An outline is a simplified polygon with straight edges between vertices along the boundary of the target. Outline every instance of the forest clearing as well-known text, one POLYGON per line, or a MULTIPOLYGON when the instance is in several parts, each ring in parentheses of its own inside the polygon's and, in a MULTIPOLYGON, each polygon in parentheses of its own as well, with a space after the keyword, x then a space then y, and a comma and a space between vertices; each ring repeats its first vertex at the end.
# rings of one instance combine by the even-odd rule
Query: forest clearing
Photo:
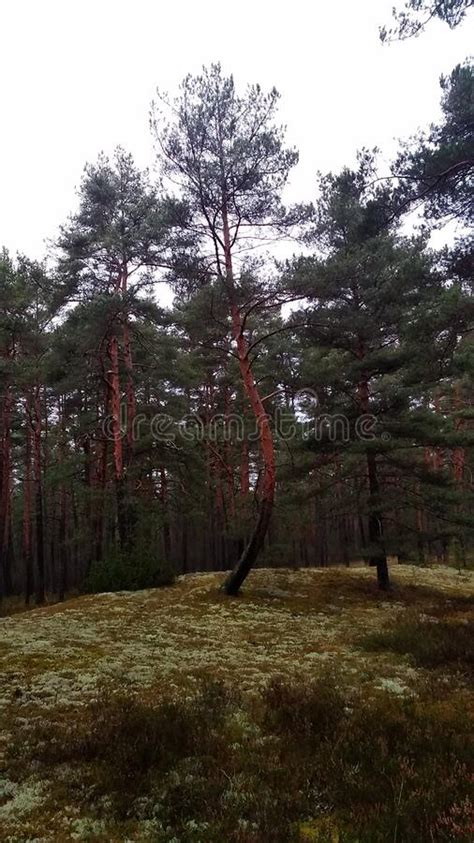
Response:
POLYGON ((398 824, 398 840, 468 840, 472 824, 467 765, 472 749, 469 722, 472 713, 473 611, 474 574, 445 567, 396 566, 392 595, 380 597, 368 569, 255 570, 238 599, 230 601, 217 590, 222 574, 189 575, 162 589, 86 596, 1 620, 2 718, 0 792, 0 823, 5 841, 95 840, 218 841, 380 841, 398 824), (341 746, 341 758, 334 760, 334 735, 341 746), (349 738, 357 733, 357 747, 349 738))

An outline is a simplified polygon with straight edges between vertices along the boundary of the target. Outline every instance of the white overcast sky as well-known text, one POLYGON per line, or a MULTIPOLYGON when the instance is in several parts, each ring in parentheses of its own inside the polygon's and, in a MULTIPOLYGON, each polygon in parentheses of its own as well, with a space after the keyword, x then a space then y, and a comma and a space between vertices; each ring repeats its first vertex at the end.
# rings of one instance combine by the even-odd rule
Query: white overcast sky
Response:
POLYGON ((45 238, 52 238, 75 204, 75 193, 85 161, 95 159, 100 149, 110 153, 118 143, 133 153, 140 166, 153 165, 152 145, 148 127, 148 109, 156 86, 173 92, 184 75, 218 59, 239 85, 257 81, 264 87, 276 86, 282 95, 280 114, 288 129, 288 140, 300 149, 300 163, 292 175, 289 193, 292 200, 314 199, 316 170, 336 169, 353 162, 356 149, 362 145, 382 147, 388 159, 396 147, 395 140, 438 118, 440 91, 437 78, 467 56, 472 46, 472 18, 454 31, 435 21, 420 38, 383 47, 378 39, 378 26, 390 21, 393 0, 245 0, 225 4, 220 0, 23 0, 0 0, 0 99, 2 126, 0 136, 0 244, 38 259, 45 254, 45 238))

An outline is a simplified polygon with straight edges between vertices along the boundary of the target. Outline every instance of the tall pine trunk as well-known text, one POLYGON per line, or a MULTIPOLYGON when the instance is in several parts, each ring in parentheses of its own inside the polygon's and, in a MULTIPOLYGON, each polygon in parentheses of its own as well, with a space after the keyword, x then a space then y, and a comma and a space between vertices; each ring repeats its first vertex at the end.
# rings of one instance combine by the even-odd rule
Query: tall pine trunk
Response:
POLYGON ((133 378, 133 363, 130 344, 130 335, 125 300, 127 292, 128 271, 125 258, 115 284, 115 292, 122 297, 124 311, 119 314, 118 321, 121 327, 122 341, 122 355, 125 372, 126 422, 126 434, 125 443, 122 443, 120 416, 120 389, 119 346, 118 339, 114 336, 109 339, 108 352, 110 364, 109 379, 113 442, 114 471, 116 494, 118 530, 121 549, 130 549, 134 543, 137 516, 131 495, 125 466, 129 466, 132 458, 134 427, 134 421, 136 414, 136 405, 133 378))
POLYGON ((22 550, 25 572, 25 604, 29 605, 33 592, 34 583, 33 576, 32 540, 31 533, 31 494, 32 472, 31 468, 32 454, 30 416, 31 410, 29 397, 25 397, 26 407, 25 451, 24 466, 23 495, 22 530, 22 550))
POLYGON ((263 547, 272 515, 275 489, 275 463, 273 439, 269 420, 252 372, 248 345, 244 336, 241 315, 236 300, 233 278, 233 272, 229 229, 225 200, 223 206, 223 224, 226 276, 226 286, 229 292, 233 337, 236 343, 240 374, 245 393, 249 401, 257 428, 259 446, 263 467, 259 493, 257 521, 248 542, 235 566, 225 580, 222 587, 227 595, 236 595, 256 561, 263 547))
POLYGON ((369 565, 375 567, 377 571, 377 579, 379 587, 383 590, 387 590, 390 586, 388 567, 384 543, 382 515, 380 509, 380 492, 378 480, 376 455, 371 449, 367 449, 367 463, 369 487, 369 506, 368 525, 370 549, 369 558, 369 565))
POLYGON ((123 357, 125 372, 125 388, 127 419, 126 437, 127 451, 127 463, 131 460, 132 455, 134 432, 134 422, 136 414, 136 403, 134 383, 133 362, 130 339, 130 331, 128 315, 128 309, 126 303, 128 276, 127 261, 124 258, 118 282, 117 291, 121 294, 124 305, 124 311, 120 317, 122 329, 123 357))
POLYGON ((171 557, 171 541, 170 524, 168 502, 168 487, 165 467, 160 467, 160 484, 159 495, 162 508, 163 526, 163 546, 165 561, 169 564, 171 557))
POLYGON ((42 605, 45 601, 45 567, 44 544, 44 507, 43 496, 41 440, 42 422, 40 394, 40 389, 37 385, 34 401, 33 449, 33 460, 35 487, 35 514, 36 536, 36 566, 35 589, 37 605, 42 605))
MULTIPOLYGON (((66 542, 67 530, 67 492, 65 482, 62 480, 59 495, 59 533, 58 537, 59 549, 59 573, 58 594, 60 602, 64 599, 68 586, 68 551, 66 542)), ((59 401, 59 409, 61 425, 60 442, 60 452, 64 468, 66 460, 66 445, 67 439, 66 430, 65 407, 65 399, 59 401)))
POLYGON ((11 552, 10 534, 11 524, 11 413, 13 400, 11 386, 7 384, 2 404, 1 433, 0 445, 1 449, 0 479, 0 578, 3 586, 2 591, 7 596, 12 593, 11 552))
POLYGON ((117 515, 117 524, 120 546, 124 549, 129 547, 131 534, 130 512, 128 507, 123 466, 123 453, 120 417, 120 388, 118 342, 116 336, 111 336, 108 341, 108 347, 109 369, 108 373, 109 407, 110 416, 113 454, 114 478, 116 495, 117 515))
MULTIPOLYGON (((390 586, 389 574, 386 554, 384 546, 384 537, 382 516, 380 502, 380 493, 378 477, 376 452, 369 447, 366 452, 369 493, 369 512, 368 516, 369 554, 368 558, 369 566, 376 567, 378 586, 383 590, 387 590, 390 586)), ((366 415, 369 411, 369 389, 367 377, 363 377, 358 386, 358 401, 361 412, 366 415)), ((361 360, 364 356, 364 351, 361 343, 359 354, 361 360)))

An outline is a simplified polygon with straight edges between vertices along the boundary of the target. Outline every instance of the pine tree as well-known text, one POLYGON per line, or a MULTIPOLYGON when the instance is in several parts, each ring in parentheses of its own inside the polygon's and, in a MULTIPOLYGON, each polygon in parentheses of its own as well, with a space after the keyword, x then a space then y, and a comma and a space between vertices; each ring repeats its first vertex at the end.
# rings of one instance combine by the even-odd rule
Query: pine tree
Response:
MULTIPOLYGON (((135 532, 136 512, 128 477, 133 459, 134 441, 134 422, 136 413, 135 373, 131 340, 135 319, 143 307, 143 298, 150 291, 158 269, 166 266, 171 229, 177 206, 161 197, 151 185, 147 173, 139 172, 130 155, 118 148, 112 161, 102 155, 96 164, 87 166, 79 193, 80 207, 62 230, 58 244, 60 255, 59 270, 73 296, 81 300, 82 314, 93 328, 95 339, 90 350, 96 357, 92 364, 103 380, 102 413, 110 422, 109 428, 117 509, 117 528, 122 548, 133 548, 135 532), (123 440, 121 409, 123 394, 125 398, 126 417, 125 436, 123 440)), ((101 484, 105 484, 107 440, 102 438, 101 447, 104 459, 101 484)))
MULTIPOLYGON (((447 335, 457 347, 462 309, 456 304, 448 315, 445 306, 442 320, 439 310, 446 296, 442 276, 436 270, 422 238, 403 238, 390 220, 394 197, 388 188, 373 185, 374 161, 370 154, 362 153, 357 171, 343 170, 341 174, 322 177, 315 236, 325 256, 299 259, 294 269, 293 284, 309 297, 303 314, 295 314, 294 319, 307 321, 306 336, 313 347, 313 378, 310 384, 323 399, 321 408, 350 421, 351 441, 344 455, 365 455, 367 485, 368 559, 377 569, 379 585, 386 589, 389 584, 384 523, 402 504, 389 488, 400 489, 401 475, 416 478, 423 467, 410 457, 414 446, 427 446, 443 440, 442 420, 435 413, 423 410, 423 398, 430 395, 434 372, 445 363, 447 335), (359 436, 363 419, 370 423, 367 437, 359 436), (416 348, 423 334, 425 350, 416 358, 416 348)), ((324 436, 311 443, 315 449, 324 448, 324 436)))
POLYGON ((407 0, 402 10, 393 9, 393 15, 396 25, 391 30, 384 26, 380 30, 380 37, 382 41, 401 40, 416 36, 422 32, 432 19, 437 19, 443 21, 452 29, 459 25, 464 19, 468 11, 473 5, 472 0, 407 0))
POLYGON ((467 61, 456 66, 448 77, 441 77, 443 120, 438 124, 433 124, 429 130, 404 143, 392 169, 399 184, 397 192, 399 209, 406 210, 420 204, 423 206, 426 219, 435 224, 455 219, 469 226, 473 221, 474 157, 474 73, 472 62, 467 61))
POLYGON ((168 123, 155 106, 152 123, 164 172, 180 184, 182 195, 190 208, 193 230, 199 238, 201 247, 201 265, 204 280, 217 277, 226 292, 232 332, 242 385, 258 429, 263 471, 260 487, 258 519, 250 539, 235 567, 224 583, 224 591, 236 595, 262 549, 272 514, 275 488, 275 458, 271 429, 260 391, 252 371, 251 348, 245 330, 245 301, 242 297, 239 273, 239 257, 243 250, 264 232, 293 224, 297 218, 286 213, 279 199, 290 169, 297 161, 296 151, 284 148, 284 131, 273 123, 278 99, 276 90, 264 95, 258 85, 250 86, 244 96, 237 95, 232 77, 224 77, 219 65, 214 65, 197 77, 187 76, 182 84, 180 95, 172 106, 173 118, 168 123))

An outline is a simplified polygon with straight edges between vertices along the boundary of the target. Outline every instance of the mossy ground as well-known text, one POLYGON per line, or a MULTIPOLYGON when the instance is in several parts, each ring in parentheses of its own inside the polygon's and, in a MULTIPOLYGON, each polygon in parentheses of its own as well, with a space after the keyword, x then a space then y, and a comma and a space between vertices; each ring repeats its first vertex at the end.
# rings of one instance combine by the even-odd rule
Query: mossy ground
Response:
POLYGON ((468 747, 472 653, 466 631, 472 622, 473 575, 448 568, 394 567, 394 588, 387 596, 378 593, 371 569, 256 570, 239 598, 230 600, 219 593, 220 574, 189 575, 166 589, 79 597, 62 604, 0 619, 0 717, 0 840, 16 842, 65 840, 234 841, 308 840, 365 843, 378 841, 469 840, 472 831, 464 747, 468 747))

